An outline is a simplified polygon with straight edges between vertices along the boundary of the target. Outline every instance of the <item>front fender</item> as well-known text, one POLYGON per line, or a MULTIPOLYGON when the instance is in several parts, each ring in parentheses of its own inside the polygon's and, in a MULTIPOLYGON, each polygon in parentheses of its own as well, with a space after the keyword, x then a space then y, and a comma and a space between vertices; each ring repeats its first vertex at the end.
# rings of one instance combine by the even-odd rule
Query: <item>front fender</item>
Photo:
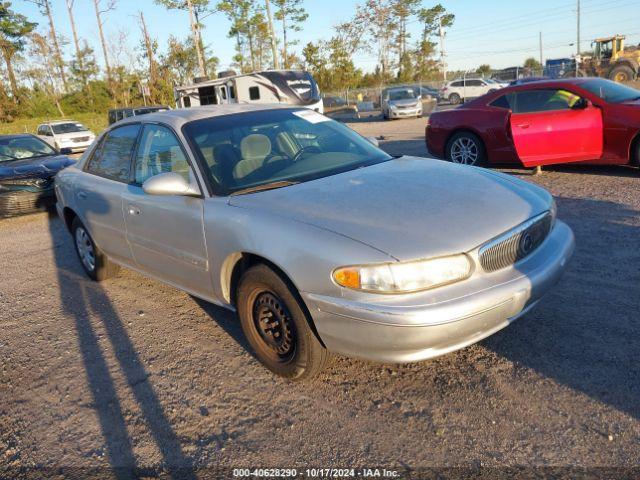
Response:
POLYGON ((283 271, 299 291, 338 297, 347 294, 344 289, 334 284, 331 278, 332 271, 339 266, 363 263, 376 263, 394 261, 392 257, 365 244, 319 227, 286 218, 277 214, 229 205, 224 198, 213 198, 205 200, 204 217, 204 226, 215 296, 230 304, 229 282, 231 270, 244 252, 265 258, 283 271))

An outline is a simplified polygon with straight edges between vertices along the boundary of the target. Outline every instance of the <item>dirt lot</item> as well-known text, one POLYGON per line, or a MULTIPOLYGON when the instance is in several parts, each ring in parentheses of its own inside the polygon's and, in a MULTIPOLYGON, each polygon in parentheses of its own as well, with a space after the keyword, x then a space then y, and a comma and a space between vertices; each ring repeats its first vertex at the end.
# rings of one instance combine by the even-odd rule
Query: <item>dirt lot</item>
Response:
MULTIPOLYGON (((511 172, 549 188, 558 200, 559 216, 573 227, 577 240, 576 255, 563 281, 536 309, 515 324, 479 344, 433 361, 403 366, 381 365, 338 357, 322 377, 313 383, 289 384, 268 374, 247 352, 234 316, 181 292, 128 271, 101 285, 85 279, 61 221, 42 214, 0 221, 0 477, 51 476, 64 466, 82 477, 95 472, 128 479, 126 470, 106 471, 110 467, 140 467, 139 475, 192 476, 184 467, 196 467, 200 478, 216 476, 215 467, 350 467, 531 466, 639 467, 640 447, 640 173, 630 168, 558 168, 535 177, 523 171, 511 172), (32 467, 51 469, 37 473, 32 467)), ((367 135, 384 135, 383 147, 394 153, 426 154, 423 139, 424 120, 407 120, 385 123, 362 120, 353 127, 367 135)))

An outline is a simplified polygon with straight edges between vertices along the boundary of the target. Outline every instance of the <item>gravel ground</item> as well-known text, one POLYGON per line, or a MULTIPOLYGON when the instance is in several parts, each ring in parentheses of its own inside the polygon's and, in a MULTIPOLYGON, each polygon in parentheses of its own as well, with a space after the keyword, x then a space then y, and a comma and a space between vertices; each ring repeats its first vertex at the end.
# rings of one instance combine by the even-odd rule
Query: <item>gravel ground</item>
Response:
MULTIPOLYGON (((431 361, 397 367, 337 357, 319 380, 295 385, 273 377, 247 353, 235 316, 128 270, 101 285, 87 281, 73 252, 71 240, 59 219, 40 214, 0 221, 0 291, 0 478, 98 473, 124 479, 130 474, 112 467, 138 467, 140 476, 191 476, 183 467, 196 467, 200 478, 216 476, 213 467, 357 467, 374 466, 400 468, 455 466, 470 467, 533 466, 638 467, 640 455, 640 249, 640 173, 630 168, 562 167, 533 176, 523 170, 511 172, 548 188, 557 197, 559 216, 573 227, 578 242, 575 257, 565 277, 538 307, 515 324, 479 344, 431 361)), ((383 147, 393 153, 426 154, 423 139, 424 119, 382 123, 370 118, 351 125, 363 134, 384 136, 383 147)))

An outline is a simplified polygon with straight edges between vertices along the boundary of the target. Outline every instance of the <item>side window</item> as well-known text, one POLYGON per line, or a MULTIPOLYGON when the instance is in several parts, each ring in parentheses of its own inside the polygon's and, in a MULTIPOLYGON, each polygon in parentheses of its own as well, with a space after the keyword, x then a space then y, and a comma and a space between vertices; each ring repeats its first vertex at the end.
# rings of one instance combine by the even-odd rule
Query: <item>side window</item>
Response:
POLYGON ((117 110, 116 113, 116 121, 122 120, 124 118, 124 114, 123 110, 117 110))
POLYGON ((235 86, 231 85, 230 87, 229 85, 229 94, 231 99, 235 99, 236 97, 235 90, 235 86))
POLYGON ((183 104, 185 108, 187 108, 191 107, 191 98, 188 96, 184 97, 183 98, 183 104))
POLYGON ((108 113, 108 118, 109 124, 115 123, 116 119, 116 112, 112 110, 111 109, 108 113))
POLYGON ((188 181, 189 177, 190 168, 183 150, 179 141, 171 130, 160 125, 150 124, 146 124, 144 128, 138 148, 135 163, 135 183, 140 185, 149 178, 160 173, 172 172, 181 174, 188 181))
POLYGON ((260 98, 260 94, 259 87, 255 86, 249 88, 249 92, 250 100, 259 100, 260 98))
POLYGON ((467 80, 466 82, 466 86, 472 87, 476 87, 483 86, 483 83, 479 80, 467 80))
POLYGON ((513 109, 512 104, 513 106, 513 94, 506 94, 508 95, 503 95, 494 100, 490 105, 494 107, 502 108, 507 109, 513 109))
POLYGON ((87 171, 96 175, 122 182, 129 182, 130 165, 132 152, 134 146, 141 126, 136 124, 116 128, 108 133, 100 146, 95 151, 87 167, 87 171))
POLYGON ((37 135, 44 135, 44 129, 42 125, 40 125, 39 127, 38 125, 37 131, 37 135))
POLYGON ((513 108, 513 113, 529 113, 549 111, 566 110, 570 109, 580 100, 579 96, 565 90, 555 89, 546 89, 544 90, 532 90, 517 92, 515 98, 515 104, 513 108))
POLYGON ((456 81, 451 84, 452 87, 462 87, 464 86, 464 82, 462 81, 456 81))

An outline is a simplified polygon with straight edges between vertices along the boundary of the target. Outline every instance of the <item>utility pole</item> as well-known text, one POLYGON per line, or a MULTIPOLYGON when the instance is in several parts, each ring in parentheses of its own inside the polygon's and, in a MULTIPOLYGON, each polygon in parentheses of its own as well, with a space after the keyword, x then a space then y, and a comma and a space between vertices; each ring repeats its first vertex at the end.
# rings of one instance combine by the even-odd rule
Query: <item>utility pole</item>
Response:
POLYGON ((541 67, 543 64, 543 49, 542 36, 542 32, 539 32, 539 54, 540 58, 539 59, 541 67))
POLYGON ((446 69, 447 69, 445 56, 446 57, 444 42, 445 32, 442 23, 442 17, 439 17, 439 28, 440 46, 440 50, 441 64, 443 71, 443 79, 445 83, 447 79, 447 74, 446 69))
POLYGON ((279 65, 277 47, 272 15, 271 16, 270 4, 270 0, 265 0, 266 11, 268 19, 269 31, 271 39, 271 44, 273 59, 273 64, 275 70, 279 69, 279 65))
POLYGON ((581 21, 580 0, 577 0, 577 32, 576 55, 576 62, 575 60, 576 68, 576 78, 579 74, 579 60, 581 51, 580 38, 580 33, 581 27, 580 23, 581 21))

